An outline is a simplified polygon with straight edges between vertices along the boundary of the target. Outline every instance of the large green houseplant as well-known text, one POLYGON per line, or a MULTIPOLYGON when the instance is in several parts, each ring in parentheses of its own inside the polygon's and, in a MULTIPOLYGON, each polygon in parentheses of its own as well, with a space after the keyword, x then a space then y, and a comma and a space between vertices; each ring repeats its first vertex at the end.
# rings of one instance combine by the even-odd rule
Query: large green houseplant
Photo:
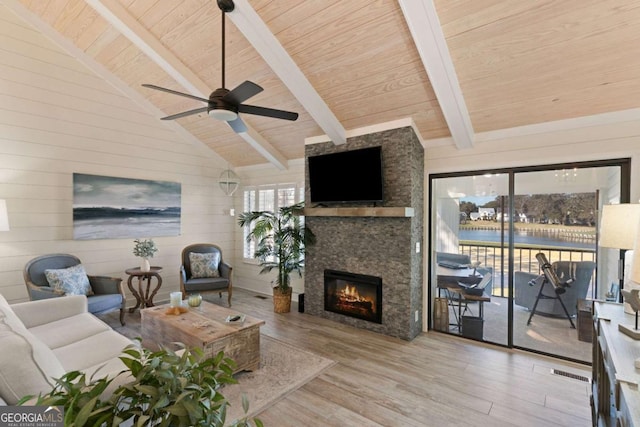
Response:
MULTIPOLYGON (((207 426, 222 427, 225 423, 227 403, 220 390, 224 384, 237 383, 232 374, 236 363, 221 352, 213 358, 204 358, 202 350, 195 348, 191 350, 185 348, 180 352, 174 352, 168 349, 153 352, 137 346, 127 347, 120 358, 126 367, 119 375, 126 375, 121 380, 116 377, 87 378, 83 372, 72 371, 57 379, 54 389, 47 394, 37 398, 36 405, 64 407, 64 425, 73 427, 92 426, 102 426, 107 427, 124 425, 139 426, 207 426), (116 387, 114 380, 123 383, 116 387)), ((250 420, 235 420, 231 425, 246 427, 251 426, 250 420)), ((248 412, 248 401, 243 397, 243 409, 248 412)), ((32 396, 26 396, 20 403, 31 402, 32 396)), ((253 419, 255 426, 262 427, 260 419, 253 419)))
POLYGON ((255 241, 255 251, 254 255, 259 261, 262 268, 261 274, 277 269, 274 291, 274 311, 279 312, 290 312, 291 293, 292 289, 290 285, 291 274, 295 272, 301 277, 304 266, 305 245, 311 245, 315 243, 315 235, 303 222, 301 218, 304 203, 299 203, 294 205, 280 208, 277 212, 265 211, 255 211, 245 212, 240 215, 238 222, 241 227, 250 227, 246 242, 255 241))

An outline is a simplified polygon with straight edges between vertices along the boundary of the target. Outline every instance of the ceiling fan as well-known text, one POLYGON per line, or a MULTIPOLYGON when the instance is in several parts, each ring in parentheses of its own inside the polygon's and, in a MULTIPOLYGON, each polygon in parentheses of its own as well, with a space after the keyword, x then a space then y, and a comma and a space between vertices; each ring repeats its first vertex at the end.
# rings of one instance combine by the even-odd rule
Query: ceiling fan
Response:
POLYGON ((215 90, 210 94, 208 99, 150 84, 145 84, 141 86, 153 89, 205 102, 207 106, 194 109, 161 118, 161 120, 172 120, 204 112, 215 119, 227 122, 236 133, 247 132, 247 127, 237 113, 243 113, 281 119, 295 121, 298 117, 298 113, 245 104, 243 102, 261 92, 263 88, 250 81, 243 82, 231 91, 225 88, 225 14, 234 10, 233 0, 216 0, 222 14, 222 87, 215 90))

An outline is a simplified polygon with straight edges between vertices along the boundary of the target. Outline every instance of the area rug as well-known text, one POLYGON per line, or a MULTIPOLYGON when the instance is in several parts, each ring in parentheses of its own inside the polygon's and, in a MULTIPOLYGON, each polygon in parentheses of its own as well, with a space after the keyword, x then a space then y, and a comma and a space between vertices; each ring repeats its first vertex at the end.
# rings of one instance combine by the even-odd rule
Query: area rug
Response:
POLYGON ((265 335, 261 335, 261 341, 260 368, 253 372, 241 372, 235 375, 238 384, 228 385, 221 391, 231 404, 227 414, 227 420, 232 421, 243 417, 242 400, 242 394, 246 394, 249 401, 249 416, 252 416, 268 408, 287 395, 310 381, 336 362, 310 352, 306 351, 265 335))
MULTIPOLYGON (((253 372, 241 372, 233 375, 240 383, 225 386, 222 393, 231 404, 227 413, 228 425, 231 421, 244 417, 242 406, 242 393, 246 394, 249 401, 249 416, 256 414, 269 407, 288 394, 304 385, 336 362, 265 335, 261 333, 261 341, 260 368, 253 372)), ((114 330, 131 339, 135 338, 140 336, 140 316, 128 316, 126 326, 120 326, 117 312, 112 312, 100 317, 112 326, 114 330)))

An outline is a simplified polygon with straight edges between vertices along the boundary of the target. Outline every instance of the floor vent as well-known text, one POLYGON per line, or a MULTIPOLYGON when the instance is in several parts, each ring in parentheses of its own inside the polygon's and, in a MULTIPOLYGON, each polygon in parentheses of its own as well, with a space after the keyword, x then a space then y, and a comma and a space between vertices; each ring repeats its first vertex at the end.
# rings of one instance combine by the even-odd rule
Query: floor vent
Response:
POLYGON ((570 378, 589 383, 591 383, 591 379, 585 376, 579 375, 564 371, 556 369, 551 369, 551 374, 553 375, 557 375, 566 377, 570 378))
POLYGON ((262 295, 255 295, 256 298, 265 300, 266 298, 267 300, 267 297, 262 295))

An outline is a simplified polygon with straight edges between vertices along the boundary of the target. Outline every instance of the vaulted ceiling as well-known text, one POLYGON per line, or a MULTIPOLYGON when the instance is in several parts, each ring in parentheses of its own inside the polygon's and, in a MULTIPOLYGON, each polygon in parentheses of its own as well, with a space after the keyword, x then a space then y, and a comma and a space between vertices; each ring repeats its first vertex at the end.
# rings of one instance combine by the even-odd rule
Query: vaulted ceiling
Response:
MULTIPOLYGON (((374 0, 235 0, 235 10, 227 14, 226 37, 226 87, 230 89, 249 79, 265 89, 245 103, 298 112, 301 117, 294 122, 242 114, 249 131, 240 134, 204 113, 175 121, 235 167, 269 162, 286 169, 287 160, 304 157, 304 139, 325 134, 337 144, 344 143, 349 130, 411 117, 426 146, 450 144, 462 150, 472 147, 480 133, 640 108, 640 2, 609 0, 374 0)), ((156 106, 160 117, 203 106, 201 102, 141 87, 145 82, 206 98, 221 85, 221 13, 215 0, 3 0, 8 7, 23 9, 77 47, 79 60, 93 60, 156 106)))

